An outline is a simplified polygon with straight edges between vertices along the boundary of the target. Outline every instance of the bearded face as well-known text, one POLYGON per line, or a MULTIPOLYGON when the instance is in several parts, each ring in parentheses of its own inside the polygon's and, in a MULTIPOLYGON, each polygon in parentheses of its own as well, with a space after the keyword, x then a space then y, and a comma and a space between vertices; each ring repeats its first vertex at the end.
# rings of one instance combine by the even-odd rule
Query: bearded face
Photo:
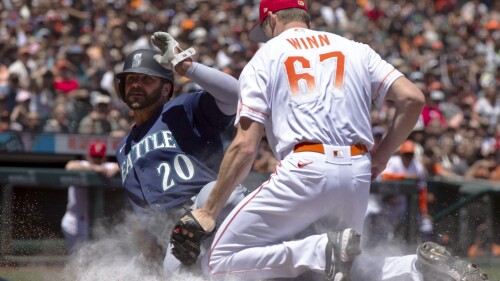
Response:
POLYGON ((126 94, 125 98, 125 102, 130 108, 134 110, 143 109, 148 107, 156 103, 160 99, 163 86, 163 81, 158 86, 158 87, 153 89, 149 94, 143 89, 130 89, 126 94))
POLYGON ((144 109, 149 107, 159 102, 160 98, 161 99, 163 87, 165 83, 158 78, 146 75, 128 75, 126 79, 125 96, 124 101, 131 109, 136 110, 144 109))

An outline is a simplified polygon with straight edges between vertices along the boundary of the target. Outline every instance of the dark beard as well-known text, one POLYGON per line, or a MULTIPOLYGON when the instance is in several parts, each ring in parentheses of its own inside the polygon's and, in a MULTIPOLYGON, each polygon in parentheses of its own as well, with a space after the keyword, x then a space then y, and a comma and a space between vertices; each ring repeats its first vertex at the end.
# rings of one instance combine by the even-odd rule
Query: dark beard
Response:
POLYGON ((161 96, 161 92, 164 85, 164 84, 163 80, 158 87, 151 92, 151 94, 147 95, 145 91, 142 89, 138 89, 131 91, 129 91, 125 99, 125 103, 129 106, 128 107, 134 110, 138 110, 146 108, 154 104, 159 100, 161 96), (131 92, 137 92, 141 93, 144 98, 144 100, 139 102, 140 101, 132 101, 128 98, 131 92))

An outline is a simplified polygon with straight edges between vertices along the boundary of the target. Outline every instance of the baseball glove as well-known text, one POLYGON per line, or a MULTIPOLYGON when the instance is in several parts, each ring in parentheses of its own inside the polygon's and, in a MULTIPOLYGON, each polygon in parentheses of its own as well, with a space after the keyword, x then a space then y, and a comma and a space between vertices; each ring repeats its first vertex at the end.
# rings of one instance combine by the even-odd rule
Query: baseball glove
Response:
POLYGON ((183 265, 188 266, 195 264, 200 253, 201 245, 205 239, 213 234, 214 230, 210 232, 206 232, 188 209, 186 212, 179 220, 173 228, 170 239, 170 243, 172 243, 172 253, 183 265), (183 230, 189 232, 184 235, 183 230))

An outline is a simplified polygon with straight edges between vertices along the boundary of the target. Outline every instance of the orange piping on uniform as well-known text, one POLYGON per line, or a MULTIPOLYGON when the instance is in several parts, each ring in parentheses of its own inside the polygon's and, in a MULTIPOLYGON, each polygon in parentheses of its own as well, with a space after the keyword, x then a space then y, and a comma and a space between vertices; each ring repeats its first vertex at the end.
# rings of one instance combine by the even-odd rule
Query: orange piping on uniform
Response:
MULTIPOLYGON (((260 113, 268 117, 268 114, 265 113, 254 109, 249 106, 246 105, 242 103, 242 106, 244 106, 248 108, 253 111, 260 113)), ((241 109, 240 110, 241 112, 241 109)))
POLYGON ((395 68, 389 72, 384 78, 380 84, 378 88, 375 96, 374 99, 376 99, 379 95, 380 90, 385 81, 390 75, 390 74, 396 70, 395 68))

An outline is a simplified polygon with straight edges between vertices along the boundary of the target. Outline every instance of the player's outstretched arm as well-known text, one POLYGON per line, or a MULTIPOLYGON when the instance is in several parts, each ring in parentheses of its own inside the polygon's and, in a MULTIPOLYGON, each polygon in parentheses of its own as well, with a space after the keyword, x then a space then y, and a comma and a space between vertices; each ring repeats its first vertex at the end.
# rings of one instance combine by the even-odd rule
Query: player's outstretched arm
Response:
POLYGON ((189 266, 195 263, 200 253, 200 247, 204 239, 214 231, 216 219, 229 198, 235 187, 240 184, 249 172, 256 155, 261 138, 263 129, 263 125, 243 117, 240 121, 237 135, 228 149, 222 162, 219 175, 216 183, 211 191, 203 208, 188 212, 177 222, 171 232, 170 243, 173 245, 172 250, 172 254, 185 265, 189 266))
POLYGON ((185 76, 197 84, 214 97, 219 108, 225 115, 232 115, 236 113, 238 98, 238 83, 237 79, 223 72, 218 70, 193 61, 191 57, 195 52, 193 48, 190 48, 185 51, 181 51, 176 40, 169 34, 165 32, 155 32, 151 38, 152 42, 156 46, 162 51, 163 56, 155 56, 155 59, 166 68, 173 69, 179 74, 185 76))
POLYGON ((237 79, 223 72, 196 62, 188 70, 185 76, 199 85, 214 97, 218 107, 225 115, 232 115, 236 113, 239 95, 239 85, 237 79))

